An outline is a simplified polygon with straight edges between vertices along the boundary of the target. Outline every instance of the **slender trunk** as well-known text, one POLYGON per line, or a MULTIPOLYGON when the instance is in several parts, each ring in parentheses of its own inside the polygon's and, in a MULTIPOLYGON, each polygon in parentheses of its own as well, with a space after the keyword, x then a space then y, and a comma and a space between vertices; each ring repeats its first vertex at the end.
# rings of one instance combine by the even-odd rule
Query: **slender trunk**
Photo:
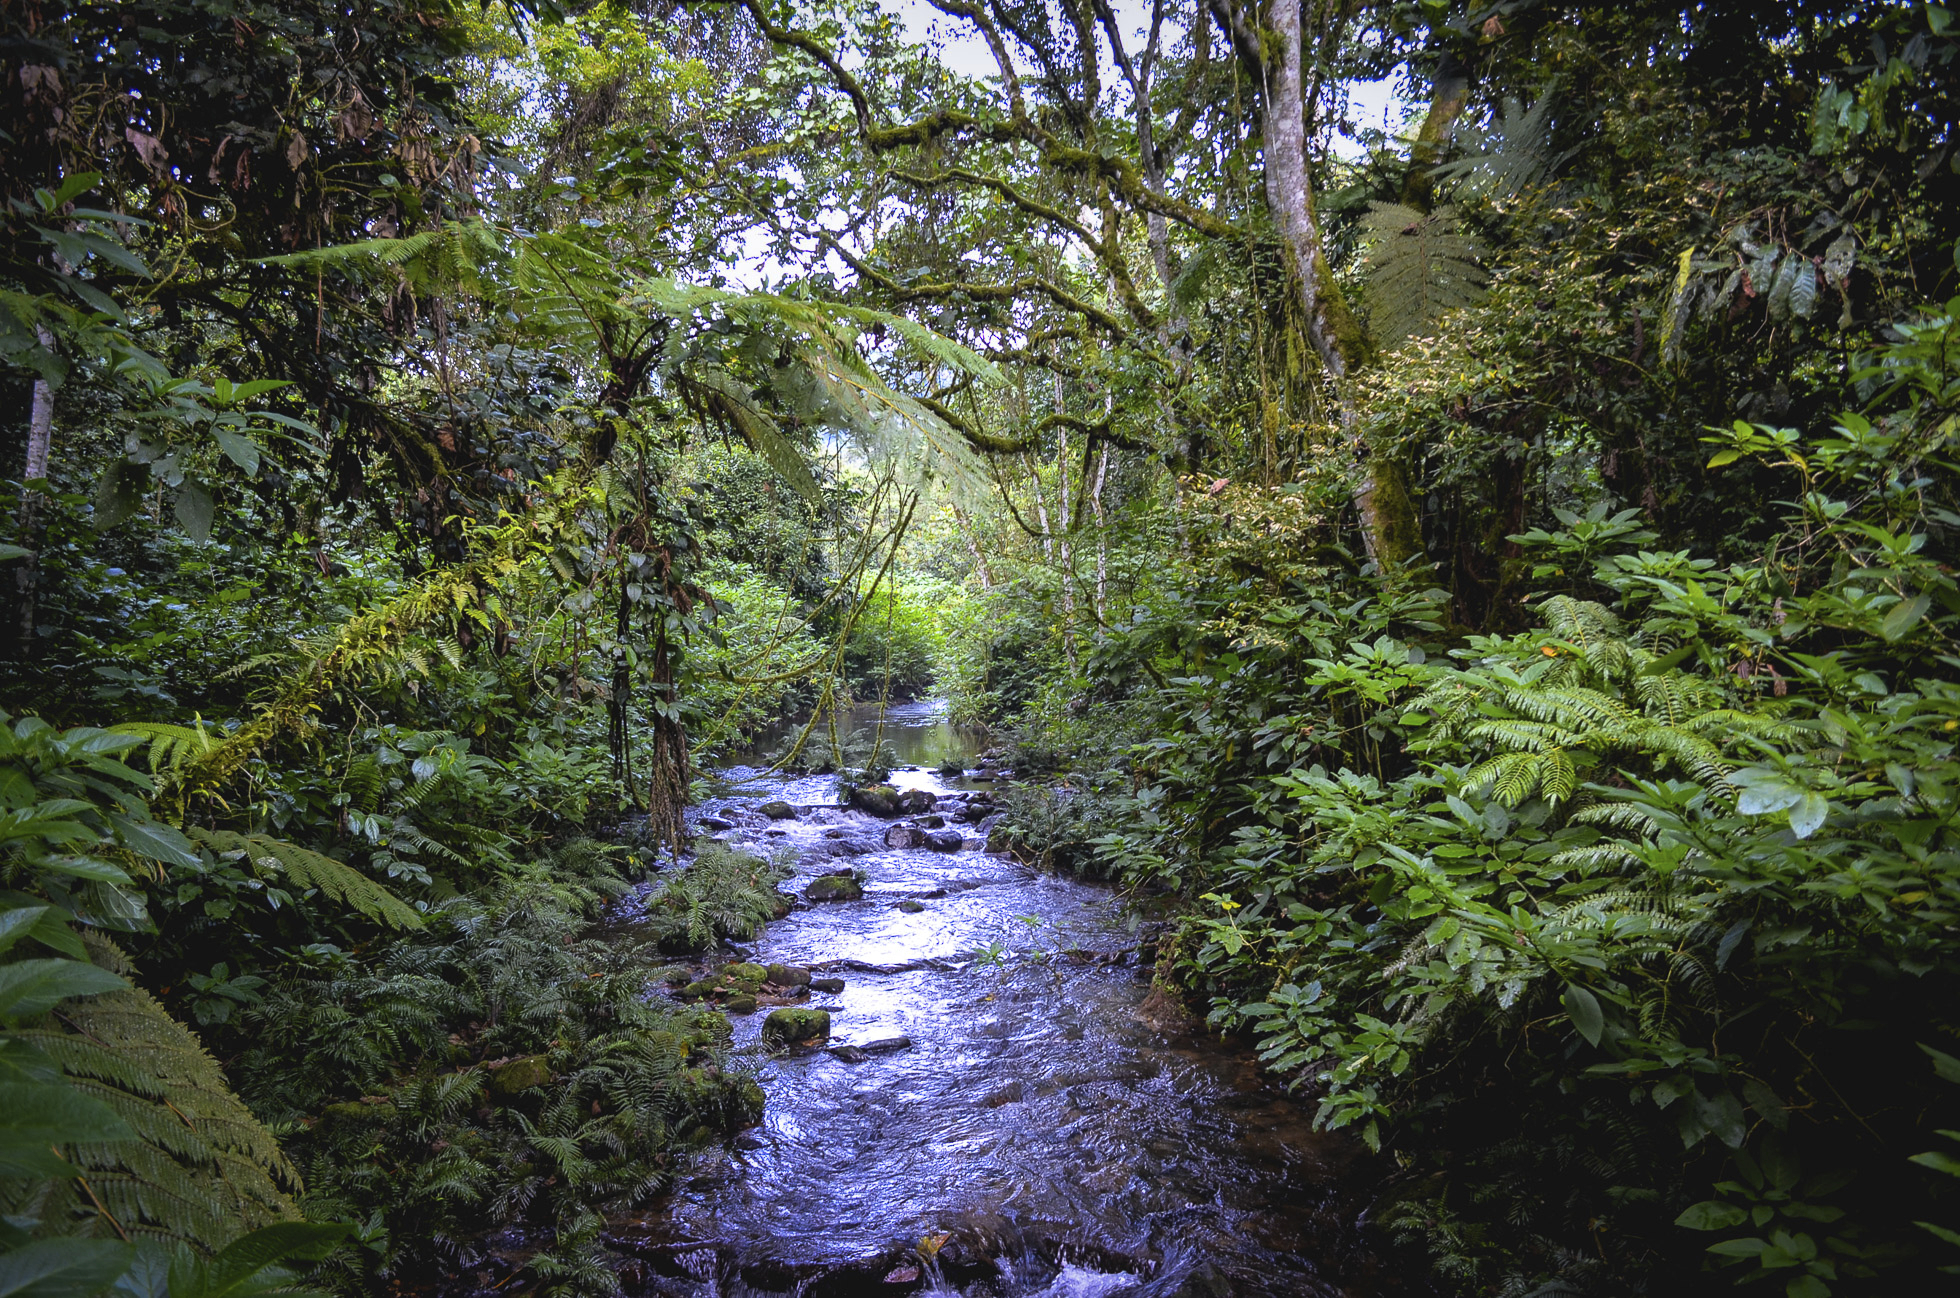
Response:
POLYGON ((1023 451, 1021 457, 1028 474, 1035 502, 1037 521, 1040 527, 1040 542, 1042 555, 1045 562, 1053 563, 1053 533, 1047 508, 1045 492, 1040 481, 1038 463, 1023 451))
POLYGON ((1104 625, 1107 605, 1107 529, 1102 497, 1109 459, 1109 448, 1106 443, 1101 446, 1097 467, 1089 494, 1089 502, 1097 526, 1094 609, 1098 626, 1104 625))
MULTIPOLYGON (((17 514, 18 545, 28 551, 16 567, 18 658, 23 662, 33 658, 37 633, 38 599, 38 561, 42 540, 41 487, 45 485, 50 457, 53 416, 52 386, 43 378, 33 383, 23 483, 17 514)), ((47 327, 36 324, 37 339, 43 348, 51 351, 55 342, 47 327)))
MULTIPOLYGON (((1075 623, 1077 611, 1076 586, 1071 531, 1070 469, 1067 452, 1068 437, 1066 428, 1057 428, 1058 437, 1055 461, 1058 474, 1058 508, 1056 516, 1061 526, 1056 542, 1062 588, 1064 619, 1064 650, 1071 667, 1076 665, 1075 623)), ((1065 413, 1061 377, 1055 377, 1054 402, 1056 414, 1065 413)))
MULTIPOLYGON (((1348 378, 1373 358, 1373 347, 1328 270, 1314 212, 1303 96, 1301 7, 1297 0, 1270 0, 1266 10, 1271 43, 1262 42, 1263 124, 1267 200, 1281 233, 1282 249, 1296 294, 1302 329, 1332 383, 1340 423, 1357 444, 1361 441, 1348 378)), ((1406 466, 1398 456, 1366 450, 1364 479, 1355 497, 1370 555, 1386 571, 1417 557, 1421 548, 1406 466)))
POLYGON ((959 505, 955 502, 952 507, 958 528, 975 563, 982 590, 991 590, 995 584, 991 568, 973 525, 959 505))

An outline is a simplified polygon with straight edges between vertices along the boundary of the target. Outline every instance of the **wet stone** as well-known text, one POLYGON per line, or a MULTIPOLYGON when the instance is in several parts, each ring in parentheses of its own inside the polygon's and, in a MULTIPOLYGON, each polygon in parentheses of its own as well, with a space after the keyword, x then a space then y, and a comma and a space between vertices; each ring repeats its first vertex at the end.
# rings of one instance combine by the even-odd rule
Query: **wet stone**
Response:
POLYGON ((926 838, 925 830, 909 825, 898 825, 888 830, 885 837, 886 846, 897 849, 913 849, 924 845, 926 838))
POLYGON ((889 817, 900 815, 903 809, 901 794, 894 786, 887 784, 854 787, 849 794, 850 805, 876 816, 889 817))
POLYGON ((831 1019, 828 1011, 820 1009, 780 1008, 772 1011, 763 1023, 761 1034, 763 1042, 775 1044, 796 1044, 827 1039, 830 1033, 831 1019))
POLYGON ((927 843, 934 851, 949 852, 957 852, 964 847, 964 839, 958 830, 942 829, 930 832, 927 836, 927 843))
POLYGON ((809 971, 799 967, 780 964, 772 964, 767 967, 767 976, 766 981, 780 987, 787 987, 809 985, 813 981, 809 971))
POLYGON ((896 909, 904 913, 914 914, 923 912, 926 908, 923 903, 916 899, 908 898, 897 903, 896 909))
POLYGON ((796 809, 786 801, 778 800, 772 800, 762 804, 756 809, 762 814, 772 820, 782 820, 796 818, 796 809))
POLYGON ((808 986, 814 991, 833 994, 842 992, 845 986, 845 979, 833 977, 808 978, 808 986))
POLYGON ((821 876, 805 887, 803 894, 806 900, 814 903, 852 901, 861 899, 863 895, 862 886, 850 874, 821 876))

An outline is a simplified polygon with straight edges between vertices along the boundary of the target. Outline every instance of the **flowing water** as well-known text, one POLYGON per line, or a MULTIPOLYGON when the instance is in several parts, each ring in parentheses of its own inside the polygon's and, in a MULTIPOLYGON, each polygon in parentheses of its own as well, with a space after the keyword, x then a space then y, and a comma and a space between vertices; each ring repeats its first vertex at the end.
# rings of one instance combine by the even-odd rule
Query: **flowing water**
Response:
MULTIPOLYGON (((763 778, 740 766, 727 772, 734 792, 693 811, 697 832, 797 858, 791 891, 846 866, 863 872, 862 900, 800 906, 736 954, 844 979, 840 993, 812 993, 807 1004, 831 1011, 833 1049, 772 1057, 757 1047, 763 1012, 734 1016, 736 1047, 753 1049, 768 1099, 764 1123, 708 1158, 663 1201, 613 1225, 606 1242, 626 1260, 627 1292, 676 1298, 931 1292, 971 1298, 1214 1295, 1374 1295, 1388 1291, 1357 1242, 1353 1147, 1312 1130, 1308 1111, 1267 1086, 1248 1059, 1187 1026, 1150 994, 1151 929, 1105 888, 1044 875, 983 850, 983 824, 949 822, 965 836, 959 851, 885 847, 890 821, 837 806, 835 777, 763 778), (796 818, 771 821, 755 809, 770 798, 796 805, 796 818)), ((890 709, 886 735, 903 758, 926 764, 971 756, 971 745, 928 703, 890 709)), ((893 783, 937 794, 942 815, 979 817, 987 785, 918 768, 894 772, 893 783)))

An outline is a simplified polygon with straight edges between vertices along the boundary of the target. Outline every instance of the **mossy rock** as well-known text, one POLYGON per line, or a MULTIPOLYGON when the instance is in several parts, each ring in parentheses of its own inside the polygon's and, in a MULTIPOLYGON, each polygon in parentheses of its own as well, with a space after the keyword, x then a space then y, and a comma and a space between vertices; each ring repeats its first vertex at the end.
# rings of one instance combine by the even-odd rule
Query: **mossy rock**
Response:
POLYGON ((855 878, 848 875, 827 875, 814 880, 803 890, 805 898, 814 903, 860 900, 863 895, 862 887, 855 878))
POLYGON ((896 908, 903 913, 914 914, 923 912, 926 908, 923 903, 915 899, 908 898, 899 902, 896 908))
MULTIPOLYGON (((758 1121, 763 1113, 765 1094, 752 1078, 728 1075, 714 1065, 683 1069, 675 1076, 670 1094, 677 1110, 693 1117, 707 1133, 707 1138, 731 1134, 758 1121)), ((697 1143, 704 1139, 698 1130, 691 1134, 697 1143)), ((676 1120, 676 1128, 685 1125, 676 1120)))
POLYGON ((685 985, 675 992, 676 996, 684 1000, 702 1000, 715 994, 720 988, 719 982, 711 979, 703 979, 685 985))
POLYGON ((723 1003, 723 1009, 729 1013, 745 1014, 754 1012, 760 1006, 756 995, 744 992, 728 997, 723 1003))
POLYGON ((687 1040, 703 1045, 726 1044, 732 1037, 732 1030, 725 1016, 716 1010, 704 1006, 696 1009, 684 1020, 690 1029, 687 1040))
POLYGON ((533 1055, 512 1060, 491 1072, 490 1089, 497 1094, 510 1096, 548 1084, 554 1077, 545 1055, 533 1055))
POLYGON ((393 1103, 372 1104, 356 1101, 326 1105, 321 1112, 322 1120, 351 1125, 381 1125, 391 1121, 398 1115, 393 1103))
POLYGON ((751 962, 741 962, 723 966, 718 975, 719 982, 744 992, 755 992, 768 978, 768 971, 764 966, 751 962))
POLYGON ((791 1044, 827 1040, 830 1033, 830 1013, 822 1009, 780 1008, 771 1012, 763 1024, 761 1035, 764 1043, 791 1044))
POLYGON ((779 964, 772 964, 767 967, 767 982, 780 987, 802 986, 811 983, 811 974, 807 969, 779 964))
POLYGON ((779 800, 774 800, 761 804, 756 810, 773 821, 795 818, 797 813, 795 807, 785 801, 779 800))
POLYGON ((876 816, 887 817, 901 814, 901 792, 889 783, 855 787, 850 791, 849 800, 852 806, 876 816))

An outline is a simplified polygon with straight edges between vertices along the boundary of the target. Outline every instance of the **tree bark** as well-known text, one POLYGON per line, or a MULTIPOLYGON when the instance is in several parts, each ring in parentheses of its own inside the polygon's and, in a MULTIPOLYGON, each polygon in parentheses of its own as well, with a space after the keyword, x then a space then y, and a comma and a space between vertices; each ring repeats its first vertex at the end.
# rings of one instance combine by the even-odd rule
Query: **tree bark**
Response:
MULTIPOLYGON (((1304 54, 1300 0, 1267 0, 1264 31, 1251 26, 1235 5, 1219 16, 1244 60, 1252 63, 1261 81, 1262 128, 1267 203, 1281 234, 1282 251, 1296 299, 1302 334, 1320 360, 1332 387, 1339 420, 1353 442, 1361 442, 1349 379, 1374 359, 1374 347, 1328 269, 1314 210, 1302 69, 1304 54)), ((1364 476, 1354 498, 1369 554, 1385 572, 1420 556, 1421 544, 1407 466, 1395 454, 1364 450, 1364 476)))
MULTIPOLYGON (((41 497, 38 487, 46 481, 50 457, 53 416, 53 389, 46 379, 38 379, 33 383, 22 491, 17 512, 18 544, 28 552, 19 562, 15 572, 17 592, 17 657, 24 662, 34 657, 38 615, 38 563, 42 540, 41 497)), ((52 350, 55 341, 46 326, 36 324, 37 339, 44 349, 52 350)))

